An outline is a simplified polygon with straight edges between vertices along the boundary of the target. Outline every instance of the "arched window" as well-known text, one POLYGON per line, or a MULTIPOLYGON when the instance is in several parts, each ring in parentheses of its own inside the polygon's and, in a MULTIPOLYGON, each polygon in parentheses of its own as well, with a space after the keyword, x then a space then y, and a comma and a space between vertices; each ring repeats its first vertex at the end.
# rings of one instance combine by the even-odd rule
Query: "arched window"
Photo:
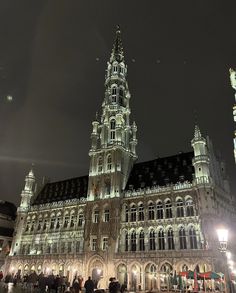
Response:
POLYGON ((194 211, 193 202, 191 198, 190 198, 186 200, 186 215, 187 217, 192 216, 194 216, 194 211))
POLYGON ((79 213, 78 218, 78 225, 80 228, 83 224, 84 217, 83 213, 79 213))
POLYGON ((157 219, 163 219, 163 205, 161 201, 160 200, 157 204, 157 219))
POLYGON ((123 102, 124 92, 123 88, 120 88, 119 91, 119 97, 120 105, 123 106, 123 102))
POLYGON ((180 249, 187 249, 186 234, 185 230, 182 226, 179 231, 179 237, 180 249))
POLYGON ((115 140, 115 133, 116 123, 115 119, 112 119, 110 122, 110 138, 111 140, 115 140))
POLYGON ((189 239, 190 247, 191 249, 195 249, 199 248, 197 246, 197 241, 196 232, 193 226, 191 228, 190 226, 189 233, 189 239))
POLYGON ((129 211, 128 206, 125 206, 125 222, 128 222, 129 220, 129 211))
POLYGON ((167 200, 165 204, 165 214, 166 218, 172 218, 172 205, 170 200, 167 200))
POLYGON ((108 155, 107 158, 107 170, 111 170, 112 166, 112 162, 111 155, 108 155))
POLYGON ((174 237, 172 228, 169 228, 167 234, 167 238, 168 250, 172 250, 175 249, 174 241, 174 237))
POLYGON ((50 224, 50 229, 54 229, 55 227, 55 218, 54 215, 51 219, 50 224))
POLYGON ((132 231, 131 236, 131 251, 136 251, 136 232, 134 231, 132 231))
POLYGON ((118 71, 118 67, 116 63, 113 67, 113 73, 117 73, 118 71))
POLYGON ((182 267, 182 272, 187 272, 189 270, 187 265, 185 263, 182 267))
POLYGON ((130 220, 131 222, 135 222, 136 220, 136 209, 135 205, 132 205, 131 207, 131 211, 130 220))
POLYGON ((165 243, 164 230, 162 229, 160 229, 158 233, 158 242, 159 250, 165 250, 165 243))
POLYGON ((149 203, 148 208, 148 219, 150 220, 154 220, 154 204, 153 203, 149 203))
POLYGON ((149 249, 151 250, 155 250, 156 249, 155 240, 155 231, 153 230, 152 229, 149 233, 149 249))
POLYGON ((102 166, 103 168, 102 164, 103 166, 102 157, 99 157, 98 162, 98 172, 102 172, 102 166))
POLYGON ((144 209, 143 204, 140 204, 138 208, 138 220, 140 221, 144 221, 144 209))
POLYGON ((184 210, 183 203, 182 199, 178 199, 176 205, 177 203, 177 212, 176 216, 179 217, 184 217, 184 210))
POLYGON ((129 237, 128 239, 128 233, 129 232, 125 231, 125 251, 128 251, 129 249, 129 239, 128 241, 129 237))
POLYGON ((139 234, 139 249, 140 251, 144 251, 145 250, 144 239, 144 231, 141 231, 139 234))
POLYGON ((112 89, 112 103, 116 103, 117 93, 117 89, 118 88, 114 87, 112 89))

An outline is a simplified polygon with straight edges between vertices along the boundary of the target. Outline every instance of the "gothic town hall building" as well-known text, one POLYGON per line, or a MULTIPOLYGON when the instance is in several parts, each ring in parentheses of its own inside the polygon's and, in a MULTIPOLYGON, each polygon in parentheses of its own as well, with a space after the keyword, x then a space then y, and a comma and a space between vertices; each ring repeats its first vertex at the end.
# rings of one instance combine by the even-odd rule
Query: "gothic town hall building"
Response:
POLYGON ((98 287, 107 288, 110 277, 115 277, 122 283, 126 283, 129 290, 139 289, 144 290, 164 288, 168 287, 170 275, 176 272, 196 269, 200 271, 217 270, 216 258, 218 247, 216 229, 219 224, 229 225, 235 220, 233 199, 230 192, 224 164, 216 155, 210 140, 202 136, 199 128, 196 124, 191 144, 192 151, 136 164, 137 128, 136 123, 130 119, 130 95, 127 79, 127 66, 125 62, 120 30, 118 27, 111 56, 108 62, 105 80, 105 93, 101 112, 92 123, 89 175, 45 184, 39 191, 35 192, 35 177, 32 169, 26 177, 24 189, 21 194, 21 203, 18 209, 15 231, 11 251, 4 269, 23 274, 33 271, 66 275, 71 281, 75 275, 82 275, 84 279, 89 276, 98 281, 98 287))

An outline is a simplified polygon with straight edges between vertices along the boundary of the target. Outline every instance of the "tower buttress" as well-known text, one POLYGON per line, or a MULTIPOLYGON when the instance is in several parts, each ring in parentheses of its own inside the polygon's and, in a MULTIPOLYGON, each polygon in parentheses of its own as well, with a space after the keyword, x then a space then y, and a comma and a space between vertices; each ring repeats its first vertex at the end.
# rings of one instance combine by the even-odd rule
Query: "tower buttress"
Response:
POLYGON ((136 151, 137 140, 136 136, 137 128, 136 123, 130 124, 130 115, 131 111, 129 106, 130 94, 128 87, 127 76, 127 65, 125 64, 123 48, 121 37, 121 32, 119 27, 117 27, 115 40, 109 61, 107 63, 107 67, 105 79, 105 93, 102 105, 102 112, 100 116, 96 115, 96 119, 92 122, 91 147, 89 152, 90 160, 89 180, 88 189, 88 200, 101 199, 111 197, 119 197, 124 189, 134 162, 137 158, 136 151))
MULTIPOLYGON (((230 75, 230 79, 232 88, 236 91, 236 76, 236 71, 231 68, 230 69, 229 71, 230 75)), ((235 163, 236 161, 236 129, 234 132, 234 153, 235 163)), ((233 107, 233 110, 234 122, 236 122, 236 92, 235 93, 235 103, 233 107)))
POLYGON ((15 255, 19 253, 20 248, 20 244, 24 228, 24 226, 27 216, 27 214, 31 204, 31 199, 35 192, 35 178, 34 173, 32 168, 25 178, 25 184, 24 188, 21 193, 21 201, 20 205, 17 210, 17 215, 14 234, 13 239, 13 243, 12 243, 10 255, 15 255))

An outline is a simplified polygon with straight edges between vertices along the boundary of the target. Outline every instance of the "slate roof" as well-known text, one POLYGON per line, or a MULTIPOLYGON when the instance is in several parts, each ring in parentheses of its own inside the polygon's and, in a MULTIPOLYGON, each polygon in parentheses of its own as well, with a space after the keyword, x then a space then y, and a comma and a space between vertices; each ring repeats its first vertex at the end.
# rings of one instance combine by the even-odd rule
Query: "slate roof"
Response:
POLYGON ((136 190, 142 188, 157 186, 164 186, 170 184, 175 184, 179 182, 187 181, 192 182, 194 173, 194 168, 192 164, 192 161, 194 154, 193 152, 189 152, 185 153, 180 153, 176 155, 162 158, 158 158, 154 160, 138 163, 135 164, 132 170, 126 186, 126 190, 136 190))
POLYGON ((39 193, 33 203, 33 205, 49 203, 58 201, 62 201, 70 199, 81 198, 86 198, 87 194, 88 180, 88 176, 81 176, 83 177, 79 177, 65 180, 51 183, 47 183, 39 193))
MULTIPOLYGON (((186 153, 181 153, 169 157, 159 158, 149 161, 134 164, 134 166, 132 170, 126 186, 126 190, 138 190, 136 189, 156 186, 164 186, 170 184, 187 181, 192 182, 194 174, 194 168, 192 164, 193 152, 188 152, 186 153)), ((39 193, 33 203, 35 205, 67 200, 69 199, 82 198, 87 198, 88 176, 79 177, 51 183, 47 183, 39 193)))
POLYGON ((16 212, 17 208, 16 207, 13 203, 6 201, 0 200, 0 214, 6 215, 10 217, 14 220, 16 216, 16 212))

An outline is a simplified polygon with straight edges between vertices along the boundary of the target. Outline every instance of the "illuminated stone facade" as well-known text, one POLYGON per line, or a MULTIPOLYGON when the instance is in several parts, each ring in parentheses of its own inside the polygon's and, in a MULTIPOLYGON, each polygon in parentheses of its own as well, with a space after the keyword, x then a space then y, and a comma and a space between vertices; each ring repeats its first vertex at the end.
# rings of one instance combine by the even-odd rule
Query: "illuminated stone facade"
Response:
POLYGON ((198 126, 195 127, 194 136, 191 142, 193 151, 164 158, 158 158, 148 162, 136 163, 137 127, 135 122, 130 122, 130 96, 127 80, 127 71, 119 29, 117 29, 115 42, 107 68, 105 82, 105 96, 102 105, 102 112, 92 123, 89 175, 58 182, 48 183, 39 191, 35 193, 35 177, 32 169, 26 178, 26 183, 21 195, 22 199, 18 214, 12 251, 7 263, 7 270, 15 272, 19 270, 24 274, 34 270, 38 273, 42 271, 46 273, 51 272, 66 275, 72 280, 77 273, 85 278, 91 275, 93 279, 99 281, 98 286, 104 288, 108 286, 108 281, 111 276, 116 276, 121 283, 126 283, 129 289, 153 289, 170 286, 169 280, 174 271, 184 271, 188 269, 211 270, 217 265, 214 261, 217 249, 217 245, 215 229, 220 222, 229 223, 234 219, 234 210, 223 162, 215 156, 211 142, 203 137, 198 126))

